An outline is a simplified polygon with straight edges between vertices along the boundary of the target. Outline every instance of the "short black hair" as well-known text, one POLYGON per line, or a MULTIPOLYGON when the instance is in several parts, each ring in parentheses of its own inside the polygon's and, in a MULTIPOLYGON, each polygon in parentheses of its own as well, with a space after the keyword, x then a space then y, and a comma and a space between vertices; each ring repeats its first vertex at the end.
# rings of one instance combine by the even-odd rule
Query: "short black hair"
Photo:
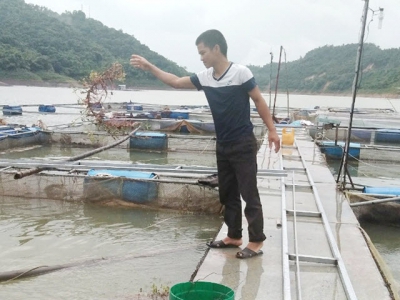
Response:
POLYGON ((211 48, 210 49, 214 48, 215 45, 219 45, 222 54, 226 57, 227 57, 227 47, 228 49, 227 43, 224 36, 223 35, 220 31, 213 29, 211 29, 206 31, 199 35, 199 36, 196 40, 196 46, 202 43, 207 47, 211 48))

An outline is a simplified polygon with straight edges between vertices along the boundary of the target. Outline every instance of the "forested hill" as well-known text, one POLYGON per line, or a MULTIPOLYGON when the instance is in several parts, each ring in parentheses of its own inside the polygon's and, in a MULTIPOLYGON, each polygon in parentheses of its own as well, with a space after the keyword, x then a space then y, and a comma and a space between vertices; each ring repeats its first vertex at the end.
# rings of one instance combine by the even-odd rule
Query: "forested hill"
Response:
MULTIPOLYGON (((67 12, 60 15, 45 8, 28 4, 21 0, 0 0, 0 82, 22 82, 30 84, 59 83, 75 84, 92 71, 103 71, 115 62, 122 63, 126 73, 125 84, 130 87, 153 87, 161 85, 151 74, 129 67, 129 58, 133 52, 144 56, 161 68, 178 76, 189 75, 188 71, 142 44, 133 36, 105 26, 101 22, 86 17, 82 11, 67 12)), ((338 94, 351 92, 355 71, 355 67, 358 44, 338 46, 324 46, 308 52, 303 58, 285 63, 283 54, 280 68, 278 88, 280 92, 288 91, 298 93, 325 93, 338 94)), ((368 94, 387 94, 398 95, 400 91, 400 48, 383 50, 372 44, 364 44, 359 93, 368 94)), ((275 90, 277 75, 279 53, 274 53, 274 62, 261 67, 250 66, 262 91, 275 90)), ((270 56, 266 55, 266 62, 270 62, 270 56)), ((290 52, 286 55, 290 59, 290 52)))
POLYGON ((62 82, 76 82, 89 75, 91 71, 103 71, 115 62, 121 63, 124 67, 126 74, 126 84, 131 86, 154 85, 159 84, 152 75, 128 66, 131 53, 136 53, 144 56, 161 68, 178 75, 184 75, 189 74, 186 70, 140 43, 135 37, 117 30, 104 26, 101 22, 88 18, 81 11, 67 12, 60 15, 45 8, 28 4, 21 0, 0 0, 0 81, 29 81, 35 84, 39 84, 44 81, 53 83, 62 82))
MULTIPOLYGON (((278 83, 278 89, 281 91, 288 91, 299 93, 351 93, 353 82, 355 76, 356 62, 358 48, 358 44, 352 44, 340 46, 326 46, 315 49, 309 52, 302 58, 298 60, 284 63, 284 51, 282 55, 278 83)), ((383 50, 373 44, 364 44, 358 83, 359 88, 358 92, 365 94, 385 94, 398 95, 400 92, 400 48, 383 50)), ((271 81, 271 88, 274 93, 276 85, 278 70, 279 54, 275 53, 274 61, 278 60, 278 62, 272 63, 272 73, 271 70, 271 63, 262 67, 250 66, 255 76, 258 83, 263 90, 269 90, 271 81)))

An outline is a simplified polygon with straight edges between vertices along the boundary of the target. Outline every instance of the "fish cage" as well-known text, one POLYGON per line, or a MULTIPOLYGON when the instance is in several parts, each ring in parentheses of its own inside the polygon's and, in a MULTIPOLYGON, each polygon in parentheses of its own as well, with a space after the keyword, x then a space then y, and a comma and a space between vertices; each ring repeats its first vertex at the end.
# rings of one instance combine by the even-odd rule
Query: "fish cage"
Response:
POLYGON ((73 166, 60 165, 49 168, 39 168, 40 172, 15 180, 15 175, 27 168, 11 166, 0 169, 0 193, 5 196, 32 199, 47 199, 63 201, 73 201, 97 203, 103 205, 131 206, 135 207, 139 206, 152 209, 170 209, 182 212, 213 214, 219 214, 222 207, 219 201, 218 189, 207 184, 201 183, 203 178, 207 178, 208 174, 203 172, 198 173, 180 172, 173 169, 165 169, 159 172, 146 172, 146 174, 151 173, 151 177, 142 174, 130 175, 128 170, 122 170, 118 171, 112 168, 105 170, 91 171, 87 169, 79 169, 79 165, 73 166))
MULTIPOLYGON (((203 153, 208 153, 215 152, 216 146, 216 138, 214 134, 173 134, 162 132, 141 131, 130 137, 128 141, 117 146, 117 148, 121 148, 133 150, 137 150, 161 152, 178 151, 185 151, 203 153)), ((102 147, 115 141, 116 137, 104 132, 87 132, 68 130, 70 131, 54 131, 50 133, 51 137, 51 142, 53 145, 86 147, 102 147)), ((256 136, 259 149, 264 139, 264 135, 256 136)))

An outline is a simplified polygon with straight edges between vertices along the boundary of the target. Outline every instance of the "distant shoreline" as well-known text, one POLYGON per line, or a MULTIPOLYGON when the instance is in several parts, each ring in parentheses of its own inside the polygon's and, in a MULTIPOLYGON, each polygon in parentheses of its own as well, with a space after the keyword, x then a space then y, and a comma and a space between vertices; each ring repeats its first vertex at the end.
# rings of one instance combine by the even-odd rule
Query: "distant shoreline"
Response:
MULTIPOLYGON (((324 96, 328 96, 347 97, 352 97, 352 93, 322 93, 318 94, 314 93, 308 93, 304 92, 302 93, 292 92, 289 94, 294 95, 300 95, 317 96, 319 95, 324 96)), ((380 98, 399 99, 400 95, 392 94, 374 94, 370 93, 370 94, 361 93, 357 93, 356 97, 375 98, 380 98)), ((265 94, 267 92, 261 92, 265 94)), ((280 94, 284 93, 286 92, 280 92, 282 93, 280 94)))
MULTIPOLYGON (((29 80, 14 80, 0 79, 0 86, 22 86, 45 87, 51 87, 74 88, 83 88, 78 82, 48 82, 29 80)), ((351 97, 352 97, 352 93, 319 93, 321 94, 302 92, 303 93, 294 92, 290 92, 289 95, 303 95, 316 96, 320 95, 325 96, 351 97)), ((357 93, 357 97, 375 98, 379 98, 398 99, 400 96, 395 94, 376 94, 368 93, 370 94, 361 93, 357 93)), ((127 90, 175 90, 167 87, 147 86, 136 86, 133 88, 127 87, 127 90)), ((260 91, 264 94, 268 94, 268 91, 260 91)), ((281 91, 280 94, 286 93, 286 91, 281 91)))
POLYGON ((4 79, 0 79, 0 86, 25 86, 46 87, 81 87, 81 85, 77 82, 47 82, 43 81, 27 80, 4 79))

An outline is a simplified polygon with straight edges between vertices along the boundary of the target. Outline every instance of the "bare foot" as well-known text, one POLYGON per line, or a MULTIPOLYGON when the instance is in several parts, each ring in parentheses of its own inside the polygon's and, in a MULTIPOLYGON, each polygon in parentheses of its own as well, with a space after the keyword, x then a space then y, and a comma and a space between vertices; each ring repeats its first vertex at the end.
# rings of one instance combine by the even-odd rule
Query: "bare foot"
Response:
POLYGON ((247 246, 247 248, 255 252, 258 252, 263 246, 263 242, 249 242, 247 246))
POLYGON ((229 237, 225 237, 222 241, 227 245, 231 245, 240 246, 242 245, 242 239, 233 239, 229 237))

